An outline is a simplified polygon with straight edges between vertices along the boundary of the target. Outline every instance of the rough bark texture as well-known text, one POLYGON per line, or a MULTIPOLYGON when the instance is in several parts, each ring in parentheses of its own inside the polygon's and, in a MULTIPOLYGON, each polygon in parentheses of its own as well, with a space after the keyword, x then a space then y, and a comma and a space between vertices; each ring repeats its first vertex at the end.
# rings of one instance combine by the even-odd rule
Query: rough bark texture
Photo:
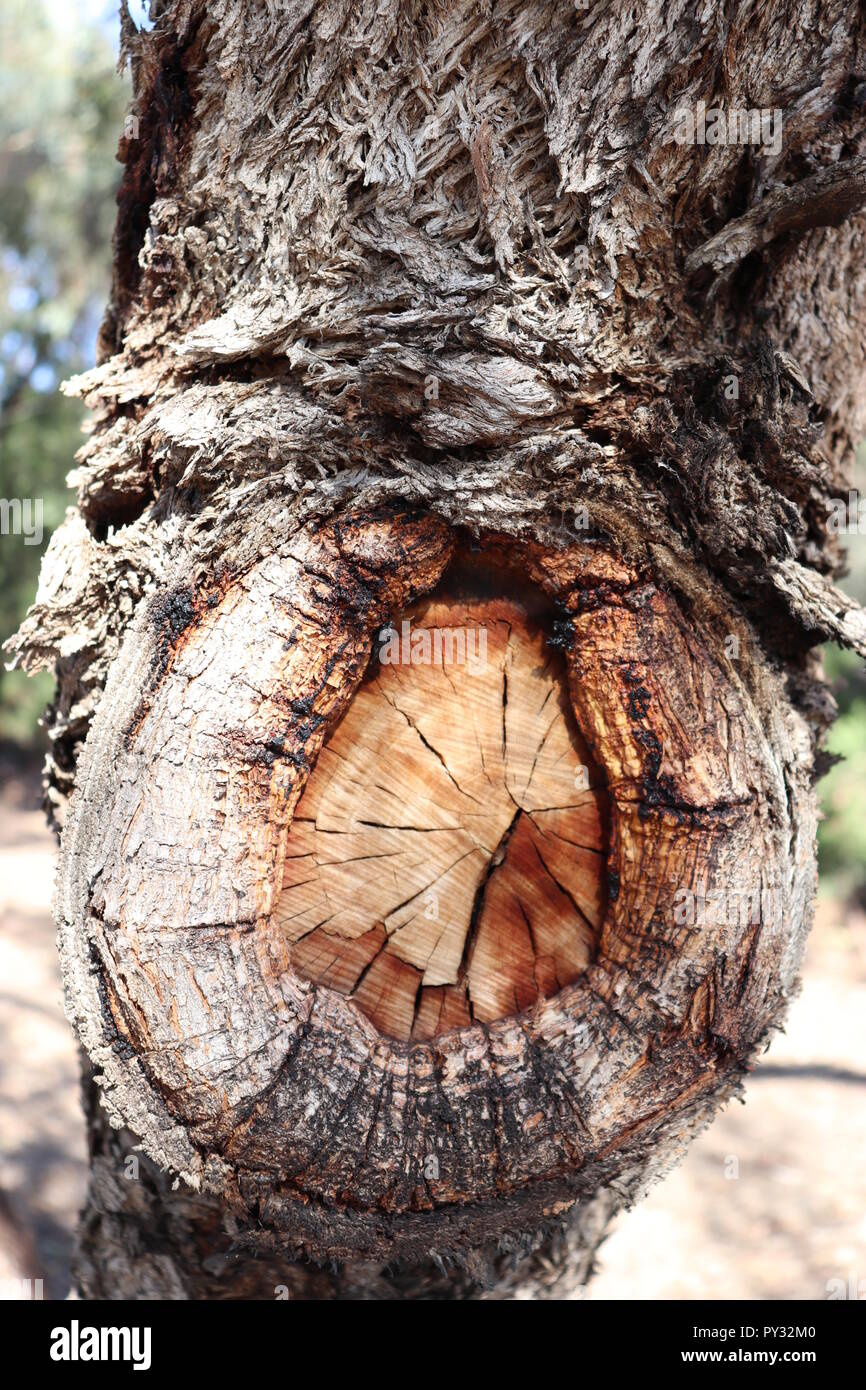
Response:
POLYGON ((124 28, 135 76, 139 138, 127 144, 102 364, 75 384, 95 413, 76 476, 80 503, 51 543, 36 604, 16 642, 23 665, 57 667, 47 796, 64 831, 57 907, 70 1016, 89 1057, 105 1110, 87 1093, 95 1164, 80 1267, 86 1294, 161 1297, 350 1297, 566 1296, 586 1278, 607 1218, 665 1172, 727 1097, 785 1014, 811 913, 819 742, 833 711, 812 648, 830 637, 866 653, 866 616, 833 585, 840 561, 826 521, 864 417, 866 24, 857 3, 665 4, 309 4, 176 0, 147 35, 124 28), (349 708, 380 626, 431 589, 466 538, 486 552, 508 552, 557 608, 573 707, 610 799, 606 910, 590 962, 572 983, 523 1012, 411 1044, 385 1037, 351 1001, 295 972, 275 912, 293 813, 323 744, 349 708), (697 104, 782 111, 782 147, 677 144, 674 113, 697 104), (123 1155, 141 1145, 141 1178, 124 1183, 123 1155), (705 905, 691 919, 681 912, 683 890, 705 905))

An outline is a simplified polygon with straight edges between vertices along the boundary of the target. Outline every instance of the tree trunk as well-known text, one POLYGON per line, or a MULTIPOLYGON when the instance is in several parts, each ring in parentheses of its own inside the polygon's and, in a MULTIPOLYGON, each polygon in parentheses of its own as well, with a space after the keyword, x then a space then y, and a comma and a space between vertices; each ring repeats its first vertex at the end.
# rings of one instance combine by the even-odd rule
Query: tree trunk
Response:
POLYGON ((14 647, 26 668, 57 668, 46 795, 62 836, 57 908, 68 1011, 84 1049, 93 1177, 82 1227, 80 1283, 86 1297, 504 1298, 577 1296, 612 1214, 641 1196, 739 1087, 794 992, 815 882, 816 777, 832 708, 814 646, 829 638, 866 652, 866 616, 832 584, 840 564, 832 517, 864 411, 866 20, 855 2, 734 4, 385 4, 172 0, 147 34, 124 25, 135 81, 101 365, 72 385, 94 409, 94 431, 78 457, 78 507, 51 541, 38 597, 14 647))

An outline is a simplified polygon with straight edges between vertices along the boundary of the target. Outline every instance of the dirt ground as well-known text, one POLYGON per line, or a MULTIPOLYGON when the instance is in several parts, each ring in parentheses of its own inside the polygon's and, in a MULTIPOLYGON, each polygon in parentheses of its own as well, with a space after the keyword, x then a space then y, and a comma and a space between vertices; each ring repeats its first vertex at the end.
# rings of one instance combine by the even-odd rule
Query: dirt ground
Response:
MULTIPOLYGON (((866 1296, 866 914, 843 915, 837 903, 822 903, 806 962, 803 992, 792 1006, 787 1034, 777 1037, 746 1087, 746 1104, 733 1103, 690 1149, 682 1165, 635 1210, 622 1216, 601 1252, 599 1272, 584 1296, 589 1299, 823 1299, 843 1289, 866 1296)), ((43 1277, 45 1297, 68 1297, 75 1222, 84 1195, 86 1152, 78 1097, 77 1052, 62 1010, 54 927, 50 915, 54 845, 37 805, 36 778, 0 768, 0 1121, 0 1288, 12 1277, 14 1245, 34 1278, 43 1277)))

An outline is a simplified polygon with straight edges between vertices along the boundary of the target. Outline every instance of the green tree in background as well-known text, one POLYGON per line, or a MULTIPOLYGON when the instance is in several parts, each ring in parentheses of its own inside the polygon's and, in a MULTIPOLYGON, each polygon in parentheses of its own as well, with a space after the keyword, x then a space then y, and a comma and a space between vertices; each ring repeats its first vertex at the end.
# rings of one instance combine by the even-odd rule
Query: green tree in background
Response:
MULTIPOLYGON (((0 535, 0 641, 13 632, 35 593, 41 556, 51 532, 61 519, 69 499, 64 481, 81 440, 82 406, 58 394, 60 380, 93 364, 97 331, 108 289, 111 238, 120 168, 114 156, 129 97, 128 79, 119 77, 108 19, 95 14, 87 24, 37 0, 4 0, 0 20, 0 431, 0 499, 43 499, 44 540, 41 545, 26 544, 22 535, 0 535)), ((0 671, 0 737, 27 744, 35 741, 38 715, 51 694, 51 677, 28 681, 20 672, 0 671)))

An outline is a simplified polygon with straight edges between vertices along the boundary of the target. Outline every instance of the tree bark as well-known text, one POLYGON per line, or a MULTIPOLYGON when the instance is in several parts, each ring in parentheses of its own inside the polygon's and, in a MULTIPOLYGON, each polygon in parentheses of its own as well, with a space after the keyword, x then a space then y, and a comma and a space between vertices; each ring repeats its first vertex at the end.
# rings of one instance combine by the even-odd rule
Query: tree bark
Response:
POLYGON ((856 3, 673 5, 383 5, 180 0, 158 5, 152 33, 123 32, 135 80, 137 136, 123 141, 114 280, 98 368, 72 384, 95 412, 76 475, 78 506, 51 542, 36 603, 15 642, 18 661, 57 669, 46 795, 62 836, 57 912, 69 1015, 85 1050, 93 1177, 82 1227, 81 1286, 86 1297, 504 1298, 577 1296, 611 1216, 666 1172, 729 1097, 786 1013, 810 920, 815 878, 816 775, 832 710, 814 644, 836 639, 866 655, 866 615, 833 584, 841 562, 829 518, 864 419, 866 20, 856 3), (385 628, 408 614, 431 630, 455 613, 489 625, 495 670, 486 686, 407 672, 399 694, 370 668, 385 628), (705 109, 781 116, 756 139, 682 143, 677 121, 705 109), (447 931, 405 907, 452 872, 447 931), (531 709, 537 687, 561 742, 549 757, 531 709), (486 575, 484 600, 452 592, 460 566, 486 575), (395 856, 394 893, 360 864, 395 856), (411 819, 393 818, 404 766, 411 819))

